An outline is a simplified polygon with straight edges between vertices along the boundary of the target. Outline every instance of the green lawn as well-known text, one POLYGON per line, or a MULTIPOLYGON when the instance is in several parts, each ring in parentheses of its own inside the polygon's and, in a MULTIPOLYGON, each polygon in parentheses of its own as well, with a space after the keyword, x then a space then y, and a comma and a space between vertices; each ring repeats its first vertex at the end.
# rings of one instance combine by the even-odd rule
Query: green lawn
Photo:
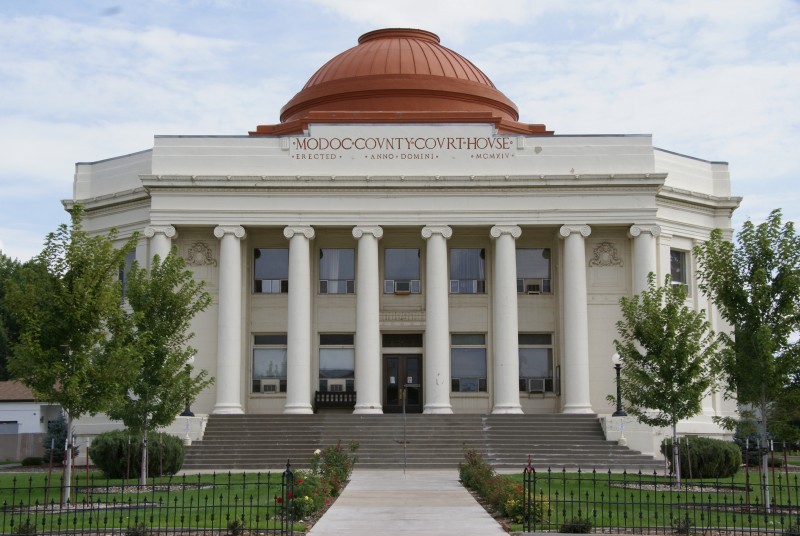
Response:
MULTIPOLYGON (((27 523, 36 526, 39 531, 127 528, 134 527, 143 523, 149 527, 167 527, 187 530, 209 528, 226 529, 233 520, 242 521, 248 529, 265 529, 279 526, 284 503, 277 500, 282 495, 281 474, 241 474, 197 475, 148 479, 148 486, 140 487, 131 479, 124 487, 122 480, 108 480, 99 473, 90 473, 88 480, 85 473, 77 472, 73 481, 72 502, 67 506, 60 506, 60 474, 54 474, 48 487, 47 473, 0 473, 0 531, 13 534, 19 526, 27 523)), ((303 529, 298 523, 295 528, 303 529)))

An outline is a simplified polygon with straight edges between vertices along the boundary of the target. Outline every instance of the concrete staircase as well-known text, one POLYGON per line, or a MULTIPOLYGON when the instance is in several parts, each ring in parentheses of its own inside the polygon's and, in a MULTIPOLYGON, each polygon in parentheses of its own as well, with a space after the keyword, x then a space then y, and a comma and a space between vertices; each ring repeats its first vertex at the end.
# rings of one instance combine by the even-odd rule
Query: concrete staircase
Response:
POLYGON ((203 440, 189 447, 184 465, 185 470, 275 470, 284 467, 288 458, 294 467, 304 468, 315 449, 341 442, 345 446, 352 441, 358 441, 359 468, 403 468, 405 459, 409 469, 456 467, 463 458, 464 447, 473 448, 484 454, 495 468, 523 470, 530 455, 536 469, 584 468, 641 470, 649 472, 663 468, 663 464, 652 458, 605 440, 596 415, 425 415, 415 414, 359 415, 330 413, 313 415, 211 415, 203 440))

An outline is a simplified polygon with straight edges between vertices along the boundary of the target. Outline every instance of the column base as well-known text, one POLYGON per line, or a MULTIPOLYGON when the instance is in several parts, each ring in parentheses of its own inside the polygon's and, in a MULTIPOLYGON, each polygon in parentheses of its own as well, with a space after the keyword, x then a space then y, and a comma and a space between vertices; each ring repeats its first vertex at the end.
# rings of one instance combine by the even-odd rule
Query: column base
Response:
POLYGON ((313 414, 313 409, 310 404, 301 404, 299 405, 287 405, 284 407, 283 414, 313 414))
POLYGON ((212 414, 244 414, 244 410, 240 404, 230 403, 220 403, 215 405, 212 411, 212 414))
POLYGON ((522 414, 524 413, 520 405, 515 406, 511 405, 509 406, 496 406, 492 409, 491 414, 522 414))
POLYGON ((423 410, 423 414, 453 414, 452 405, 434 405, 425 405, 423 410))
POLYGON ((582 406, 584 405, 579 406, 565 406, 562 411, 562 413, 567 414, 591 414, 595 413, 591 406, 582 406))
POLYGON ((356 405, 354 409, 353 414, 383 414, 382 407, 381 405, 356 405))

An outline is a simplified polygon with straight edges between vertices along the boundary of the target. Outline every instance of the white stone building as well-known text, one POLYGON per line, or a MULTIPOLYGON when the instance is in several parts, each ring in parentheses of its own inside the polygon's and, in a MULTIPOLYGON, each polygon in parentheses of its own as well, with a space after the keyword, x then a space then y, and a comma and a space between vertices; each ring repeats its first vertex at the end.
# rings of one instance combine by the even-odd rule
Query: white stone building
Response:
MULTIPOLYGON (((136 259, 142 263, 175 247, 213 296, 213 305, 195 320, 197 365, 208 370, 217 380, 192 406, 197 413, 312 413, 317 392, 339 393, 357 414, 399 411, 401 388, 408 384, 407 410, 429 413, 611 413, 606 397, 615 391, 611 359, 621 298, 643 290, 649 271, 687 286, 693 307, 708 309, 709 301, 697 291, 691 249, 717 227, 727 230, 741 198, 732 197, 728 166, 655 148, 649 135, 560 135, 539 126, 519 123, 516 108, 471 62, 439 44, 437 36, 420 30, 381 30, 363 35, 358 45, 327 62, 282 110, 280 125, 264 125, 240 136, 156 136, 152 149, 77 166, 73 200, 86 208, 86 228, 97 232, 117 228, 122 238, 141 233, 136 259)), ((718 395, 705 398, 700 424, 725 411, 718 395)), ((709 315, 716 328, 720 317, 709 315)))

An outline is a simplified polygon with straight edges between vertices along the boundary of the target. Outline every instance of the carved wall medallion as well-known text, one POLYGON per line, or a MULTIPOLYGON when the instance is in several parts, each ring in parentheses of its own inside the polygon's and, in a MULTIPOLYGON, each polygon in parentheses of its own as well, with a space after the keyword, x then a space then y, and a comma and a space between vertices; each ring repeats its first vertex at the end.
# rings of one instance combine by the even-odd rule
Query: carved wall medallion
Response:
POLYGON ((187 264, 194 266, 216 266, 217 262, 213 257, 211 248, 205 242, 196 242, 190 246, 186 255, 187 264))
POLYGON ((616 247, 610 242, 602 242, 594 248, 593 257, 589 262, 589 266, 609 267, 610 266, 623 266, 623 261, 619 256, 616 247))

